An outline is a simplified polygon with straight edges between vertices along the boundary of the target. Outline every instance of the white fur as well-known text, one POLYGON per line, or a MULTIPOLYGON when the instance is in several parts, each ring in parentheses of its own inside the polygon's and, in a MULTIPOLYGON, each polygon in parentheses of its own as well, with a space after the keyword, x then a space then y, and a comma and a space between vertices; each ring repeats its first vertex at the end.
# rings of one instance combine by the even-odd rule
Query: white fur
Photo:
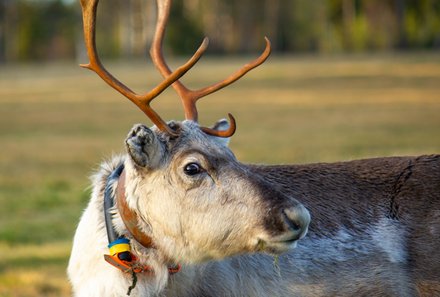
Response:
POLYGON ((389 260, 393 263, 405 263, 407 260, 407 254, 404 248, 405 244, 406 233, 403 226, 397 222, 390 219, 386 219, 384 218, 375 226, 375 230, 373 230, 372 235, 373 240, 383 251, 387 255, 389 260))

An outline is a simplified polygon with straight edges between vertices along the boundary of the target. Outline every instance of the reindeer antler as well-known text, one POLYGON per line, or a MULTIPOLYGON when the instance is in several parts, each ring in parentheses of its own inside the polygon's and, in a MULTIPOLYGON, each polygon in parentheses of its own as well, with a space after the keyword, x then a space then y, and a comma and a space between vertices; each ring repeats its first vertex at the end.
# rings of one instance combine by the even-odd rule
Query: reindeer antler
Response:
MULTIPOLYGON (((172 86, 181 98, 184 107, 185 117, 186 119, 196 121, 198 120, 198 114, 196 106, 196 102, 201 98, 217 91, 231 84, 239 79, 251 70, 262 64, 270 54, 271 51, 270 42, 265 36, 266 45, 265 49, 259 57, 253 61, 245 65, 240 69, 225 79, 210 86, 205 87, 198 90, 191 90, 186 87, 178 80, 173 83, 172 86)), ((158 16, 155 33, 150 52, 153 62, 164 78, 169 77, 172 73, 164 59, 162 51, 162 46, 165 30, 169 15, 171 3, 171 0, 157 0, 158 10, 158 16)), ((204 127, 200 128, 206 133, 214 136, 225 137, 229 137, 233 135, 236 127, 234 117, 230 114, 228 114, 230 121, 230 126, 228 130, 224 131, 219 131, 204 127)), ((203 44, 208 44, 208 39, 205 37, 203 44)))
POLYGON ((126 97, 140 108, 151 120, 159 129, 172 135, 177 135, 169 127, 150 106, 150 102, 174 82, 186 73, 201 57, 207 47, 207 41, 204 41, 196 52, 187 63, 180 67, 175 71, 171 73, 158 85, 150 91, 142 95, 136 93, 126 86, 107 71, 102 64, 97 53, 95 37, 96 29, 96 18, 97 8, 99 0, 81 0, 81 4, 83 16, 83 23, 85 43, 90 61, 88 64, 82 64, 80 66, 91 70, 98 74, 106 83, 126 97))
MULTIPOLYGON (((196 105, 197 100, 233 83, 251 70, 263 63, 269 55, 271 50, 269 41, 266 37, 266 47, 263 53, 255 60, 245 65, 236 72, 224 80, 210 86, 196 90, 191 90, 185 87, 179 80, 188 70, 194 66, 206 50, 208 45, 208 39, 204 38, 203 42, 193 56, 183 65, 172 72, 166 63, 163 56, 162 47, 166 24, 168 20, 171 4, 171 0, 157 0, 158 12, 158 17, 156 25, 156 29, 150 52, 153 62, 164 78, 164 80, 154 88, 145 94, 137 94, 109 73, 102 64, 97 53, 95 37, 96 33, 96 20, 97 8, 99 0, 80 0, 81 4, 83 16, 83 23, 85 43, 90 62, 79 66, 92 70, 98 74, 106 83, 126 97, 140 108, 151 120, 159 129, 172 135, 176 136, 176 134, 156 112, 150 106, 151 101, 168 87, 172 85, 181 98, 183 105, 186 119, 195 121, 199 120, 196 105)), ((223 137, 230 137, 235 133, 236 126, 234 117, 229 113, 230 125, 229 130, 219 131, 204 127, 200 128, 206 133, 214 136, 223 137)))

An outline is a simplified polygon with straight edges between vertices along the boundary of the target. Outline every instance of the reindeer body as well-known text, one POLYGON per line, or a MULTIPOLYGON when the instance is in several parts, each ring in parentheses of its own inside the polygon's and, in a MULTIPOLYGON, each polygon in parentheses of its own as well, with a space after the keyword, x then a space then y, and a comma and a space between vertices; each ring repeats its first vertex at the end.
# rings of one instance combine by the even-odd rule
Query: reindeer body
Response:
MULTIPOLYGON (((158 249, 147 249, 134 242, 134 249, 143 261, 154 268, 154 274, 140 274, 133 296, 433 296, 440 293, 440 256, 437 252, 440 246, 440 155, 432 156, 383 158, 325 164, 268 166, 238 164, 243 171, 242 178, 255 178, 266 187, 269 183, 268 196, 272 190, 277 204, 283 203, 278 196, 295 198, 309 210, 312 218, 307 236, 298 241, 297 247, 281 254, 277 260, 271 255, 246 248, 238 241, 244 241, 258 224, 252 221, 253 215, 241 214, 239 209, 233 220, 217 221, 217 216, 221 216, 221 209, 209 210, 212 226, 196 226, 202 230, 212 228, 205 236, 216 238, 225 236, 215 226, 220 224, 241 230, 234 239, 214 252, 196 251, 204 256, 200 257, 184 250, 192 246, 176 233, 192 232, 184 230, 158 232, 159 228, 170 228, 164 222, 171 220, 169 216, 178 216, 189 220, 187 210, 192 218, 200 216, 194 205, 185 210, 171 209, 154 218, 164 221, 151 222, 151 214, 143 212, 142 202, 136 202, 137 208, 153 227, 152 234, 158 249), (168 275, 167 264, 171 261, 182 263, 182 271, 173 275, 168 275)), ((69 266, 69 274, 76 296, 124 296, 132 281, 131 275, 121 272, 104 261, 103 255, 108 253, 103 211, 103 193, 108 175, 120 164, 133 167, 134 145, 128 141, 128 155, 104 164, 95 178, 92 198, 78 226, 69 266)), ((184 147, 184 152, 201 148, 201 143, 207 143, 200 132, 191 133, 190 141, 184 147)), ((149 195, 158 195, 165 205, 174 198, 161 189, 159 194, 145 190, 140 199, 150 199, 149 195)), ((127 232, 116 210, 114 216, 115 229, 122 234, 127 232)), ((264 217, 268 213, 255 202, 256 217, 264 217)), ((224 150, 231 154, 227 147, 213 139, 211 145, 224 150)), ((238 205, 225 201, 222 205, 232 211, 238 205)), ((238 179, 224 182, 241 184, 238 179)), ((243 191, 235 187, 234 192, 243 191)), ((269 254, 280 254, 271 250, 269 254)), ((211 199, 209 195, 201 199, 211 199)), ((207 242, 206 250, 211 248, 207 242)), ((141 139, 138 143, 147 142, 141 139)))
POLYGON ((264 176, 267 180, 282 187, 285 192, 299 200, 311 213, 312 218, 308 234, 290 255, 294 259, 291 267, 293 283, 298 296, 440 296, 440 255, 438 251, 440 247, 440 154, 431 156, 380 158, 337 163, 285 166, 252 166, 253 171, 264 176))

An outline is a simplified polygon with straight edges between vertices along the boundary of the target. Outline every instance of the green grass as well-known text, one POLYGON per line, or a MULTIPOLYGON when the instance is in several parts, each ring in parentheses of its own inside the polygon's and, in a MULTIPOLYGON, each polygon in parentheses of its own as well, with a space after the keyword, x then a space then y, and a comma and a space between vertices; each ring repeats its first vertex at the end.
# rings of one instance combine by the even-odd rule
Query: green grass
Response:
MULTIPOLYGON (((122 151, 125 135, 134 123, 149 122, 132 104, 108 87, 92 73, 82 69, 73 64, 1 66, 0 73, 0 255, 0 296, 69 296, 69 288, 65 275, 71 240, 82 210, 86 206, 90 190, 88 177, 102 160, 122 151)), ((324 57, 273 57, 264 65, 233 86, 212 95, 199 103, 201 123, 207 126, 231 111, 237 119, 238 129, 230 144, 239 159, 245 162, 268 163, 300 163, 343 160, 379 156, 440 153, 440 55, 430 54, 414 55, 322 58, 324 57)), ((247 61, 241 59, 204 59, 183 81, 192 86, 202 86, 221 79, 247 61)), ((160 80, 148 62, 134 61, 126 63, 111 63, 108 68, 131 87, 140 92, 147 90, 160 80)), ((182 119, 182 113, 179 101, 172 91, 167 91, 152 104, 165 119, 182 119)))

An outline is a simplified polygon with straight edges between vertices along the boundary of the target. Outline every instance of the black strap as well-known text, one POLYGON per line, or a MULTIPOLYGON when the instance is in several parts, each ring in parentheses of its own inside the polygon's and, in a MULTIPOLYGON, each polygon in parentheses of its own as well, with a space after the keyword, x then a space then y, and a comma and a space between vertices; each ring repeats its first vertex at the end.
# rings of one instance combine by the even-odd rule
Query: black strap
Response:
POLYGON ((104 215, 107 234, 108 239, 109 243, 111 243, 120 238, 114 229, 112 222, 112 216, 109 210, 114 207, 114 191, 112 186, 116 180, 118 180, 121 174, 124 169, 124 164, 122 163, 117 167, 116 167, 108 177, 107 180, 104 193, 104 215))

